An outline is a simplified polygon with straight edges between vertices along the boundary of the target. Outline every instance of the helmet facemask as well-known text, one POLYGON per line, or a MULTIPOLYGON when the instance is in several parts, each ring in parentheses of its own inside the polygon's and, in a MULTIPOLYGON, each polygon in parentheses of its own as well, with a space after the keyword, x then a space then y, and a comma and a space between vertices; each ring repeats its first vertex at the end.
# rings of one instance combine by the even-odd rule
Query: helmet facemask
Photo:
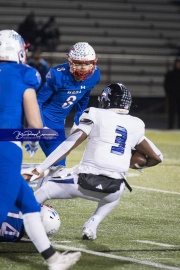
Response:
POLYGON ((70 66, 70 71, 74 78, 78 81, 83 81, 88 78, 91 77, 94 72, 96 66, 97 60, 96 55, 94 50, 88 43, 84 42, 78 42, 71 48, 68 55, 68 59, 70 66), (85 68, 81 68, 84 64, 85 68))
POLYGON ((94 72, 96 64, 96 61, 82 61, 70 60, 69 58, 70 67, 70 71, 74 78, 78 81, 84 81, 86 79, 90 78, 94 72), (77 64, 82 65, 88 66, 88 70, 87 68, 83 70, 82 68, 77 68, 77 64))

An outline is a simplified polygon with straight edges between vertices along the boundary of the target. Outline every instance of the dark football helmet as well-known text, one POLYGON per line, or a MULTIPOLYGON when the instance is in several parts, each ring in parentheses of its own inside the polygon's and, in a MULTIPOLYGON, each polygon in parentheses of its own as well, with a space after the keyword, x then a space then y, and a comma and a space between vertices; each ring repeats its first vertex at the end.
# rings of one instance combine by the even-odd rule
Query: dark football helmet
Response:
POLYGON ((106 109, 111 108, 117 108, 125 110, 130 110, 131 105, 132 101, 132 97, 131 94, 124 85, 119 83, 114 83, 116 84, 111 84, 106 87, 102 92, 100 96, 98 97, 99 105, 99 106, 97 107, 106 109))

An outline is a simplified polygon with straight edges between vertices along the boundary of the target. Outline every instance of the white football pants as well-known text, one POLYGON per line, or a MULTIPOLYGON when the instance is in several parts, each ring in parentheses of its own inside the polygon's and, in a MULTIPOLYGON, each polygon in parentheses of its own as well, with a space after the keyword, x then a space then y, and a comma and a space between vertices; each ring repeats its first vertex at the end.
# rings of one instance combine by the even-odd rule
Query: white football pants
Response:
POLYGON ((78 178, 78 174, 73 174, 67 177, 61 178, 60 177, 54 178, 48 176, 41 180, 38 186, 40 186, 34 193, 37 201, 42 204, 47 200, 54 199, 69 199, 82 198, 84 199, 98 202, 98 205, 94 213, 91 217, 91 219, 97 220, 96 224, 96 228, 100 223, 115 207, 118 203, 125 189, 125 183, 122 183, 119 190, 114 193, 108 194, 110 193, 93 192, 95 191, 86 190, 82 188, 77 184, 78 178))

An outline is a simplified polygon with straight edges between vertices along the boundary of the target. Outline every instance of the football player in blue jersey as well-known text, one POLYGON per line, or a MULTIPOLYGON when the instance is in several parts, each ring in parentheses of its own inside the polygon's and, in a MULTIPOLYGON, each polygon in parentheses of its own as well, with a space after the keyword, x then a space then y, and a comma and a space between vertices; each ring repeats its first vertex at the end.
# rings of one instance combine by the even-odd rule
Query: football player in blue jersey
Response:
POLYGON ((16 206, 12 206, 10 213, 9 211, 8 213, 5 221, 1 224, 0 225, 0 242, 16 242, 20 240, 23 237, 24 233, 23 216, 22 214, 16 206))
MULTIPOLYGON (((39 91, 37 95, 38 101, 40 108, 44 126, 55 130, 59 130, 60 141, 51 140, 41 141, 40 145, 46 156, 47 156, 56 149, 58 145, 66 139, 65 132, 65 121, 73 107, 75 111, 74 120, 74 126, 79 125, 79 118, 86 107, 87 107, 91 90, 97 85, 100 79, 100 72, 98 67, 96 66, 97 60, 96 54, 92 46, 85 42, 77 42, 70 50, 68 54, 68 62, 59 65, 51 68, 46 77, 46 83, 39 91)), ((65 159, 55 164, 65 166, 65 159)))
MULTIPOLYGON (((19 34, 12 30, 2 30, 0 33, 0 129, 23 129, 23 119, 25 115, 29 128, 37 128, 39 129, 43 127, 40 115, 39 107, 37 102, 35 89, 36 90, 41 82, 39 73, 33 68, 24 64, 27 58, 27 50, 26 45, 23 39, 19 34)), ((46 261, 49 270, 54 270, 59 269, 63 270, 67 269, 79 259, 81 253, 63 255, 56 252, 52 246, 50 241, 47 236, 41 220, 40 211, 40 204, 37 202, 31 189, 21 175, 22 154, 21 143, 20 141, 14 141, 13 139, 10 141, 0 141, 0 170, 1 174, 0 181, 0 225, 6 220, 8 212, 14 205, 23 213, 23 223, 27 234, 34 244, 38 251, 46 261)))
MULTIPOLYGON (((8 213, 5 221, 1 224, 0 225, 0 242, 17 242, 19 241, 24 237, 26 241, 28 239, 26 235, 23 223, 23 216, 22 214, 16 206, 15 207, 14 205, 8 213)), ((56 233, 59 230, 60 226, 60 218, 58 214, 51 206, 47 205, 41 205, 41 219, 47 235, 52 235, 56 233)))

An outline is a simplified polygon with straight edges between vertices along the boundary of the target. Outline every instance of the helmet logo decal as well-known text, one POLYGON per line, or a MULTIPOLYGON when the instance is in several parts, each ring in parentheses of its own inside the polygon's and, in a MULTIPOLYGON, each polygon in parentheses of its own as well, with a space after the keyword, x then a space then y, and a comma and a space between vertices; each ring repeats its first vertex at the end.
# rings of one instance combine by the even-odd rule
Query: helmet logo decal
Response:
POLYGON ((129 111, 131 104, 132 101, 131 94, 126 88, 123 84, 114 83, 107 86, 102 92, 98 99, 99 101, 99 108, 105 108, 103 109, 113 108, 117 108, 123 110, 129 111))
POLYGON ((108 101, 109 100, 108 95, 111 95, 111 89, 108 87, 104 89, 102 95, 102 99, 105 99, 103 100, 108 101))

